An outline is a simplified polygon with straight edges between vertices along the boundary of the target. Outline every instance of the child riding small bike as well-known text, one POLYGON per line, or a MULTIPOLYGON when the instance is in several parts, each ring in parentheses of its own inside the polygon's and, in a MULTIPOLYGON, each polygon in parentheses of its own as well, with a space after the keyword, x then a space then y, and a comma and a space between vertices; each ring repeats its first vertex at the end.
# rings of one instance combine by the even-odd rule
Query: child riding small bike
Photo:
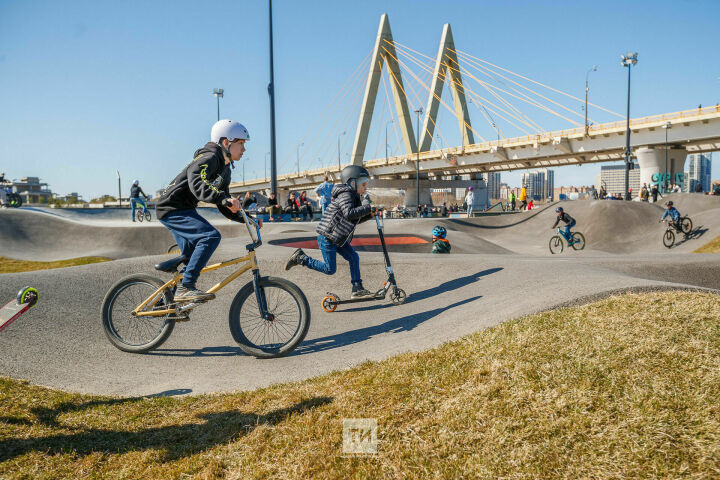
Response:
POLYGON ((682 228, 680 220, 681 216, 680 212, 675 208, 672 201, 665 202, 666 209, 660 221, 661 222, 665 220, 669 216, 671 219, 670 225, 675 227, 677 231, 682 232, 682 228))
POLYGON ((572 245, 574 242, 572 234, 570 229, 576 225, 576 220, 564 211, 563 207, 558 206, 555 211, 557 215, 555 222, 551 228, 551 229, 555 229, 558 225, 561 220, 566 224, 564 228, 559 231, 567 241, 568 245, 572 245))

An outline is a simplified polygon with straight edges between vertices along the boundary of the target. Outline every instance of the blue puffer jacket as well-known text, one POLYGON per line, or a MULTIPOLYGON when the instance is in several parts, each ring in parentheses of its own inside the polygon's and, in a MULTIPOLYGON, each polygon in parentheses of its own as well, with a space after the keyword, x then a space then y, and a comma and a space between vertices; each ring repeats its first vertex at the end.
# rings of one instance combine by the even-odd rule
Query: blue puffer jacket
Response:
POLYGON ((371 208, 369 204, 363 206, 361 198, 352 188, 344 184, 334 186, 331 196, 331 204, 327 206, 324 214, 316 230, 317 233, 324 236, 327 240, 339 247, 344 245, 351 240, 355 229, 358 224, 370 218, 371 208))

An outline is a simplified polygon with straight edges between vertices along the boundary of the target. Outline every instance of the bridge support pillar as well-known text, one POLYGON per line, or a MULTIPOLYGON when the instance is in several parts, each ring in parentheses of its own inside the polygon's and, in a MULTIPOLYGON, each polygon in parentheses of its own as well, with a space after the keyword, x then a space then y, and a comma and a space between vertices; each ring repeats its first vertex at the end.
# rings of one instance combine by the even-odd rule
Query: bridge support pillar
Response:
POLYGON ((636 154, 640 171, 640 184, 646 183, 650 189, 652 185, 657 185, 659 190, 664 193, 665 183, 669 186, 673 184, 677 184, 683 187, 685 181, 684 176, 684 166, 687 156, 687 152, 686 148, 676 145, 669 145, 667 151, 663 146, 654 148, 642 147, 637 149, 636 154))

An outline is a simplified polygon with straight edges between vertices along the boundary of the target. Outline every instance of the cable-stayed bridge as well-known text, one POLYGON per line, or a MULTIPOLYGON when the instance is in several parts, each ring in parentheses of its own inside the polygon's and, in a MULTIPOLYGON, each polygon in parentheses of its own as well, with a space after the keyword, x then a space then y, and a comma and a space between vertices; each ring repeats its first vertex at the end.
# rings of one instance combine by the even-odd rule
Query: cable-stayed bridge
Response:
MULTIPOLYGON (((413 200, 419 183, 422 203, 428 203, 430 188, 465 187, 472 185, 483 189, 483 173, 624 160, 626 123, 624 116, 531 79, 456 49, 450 25, 445 24, 436 58, 430 57, 394 41, 387 16, 383 14, 373 49, 297 145, 296 156, 287 158, 278 171, 293 169, 277 178, 279 192, 309 188, 320 183, 325 175, 335 180, 343 166, 351 163, 364 165, 373 176, 373 187, 407 189, 406 199, 413 200), (458 133, 453 132, 459 145, 455 146, 440 129, 442 115, 449 115, 458 133), (542 119, 560 119, 572 128, 550 131, 542 128, 542 119), (487 124, 484 132, 471 123, 469 103, 487 124), (590 108, 595 112, 614 117, 614 121, 596 122, 587 114, 590 108), (582 114, 563 104, 562 100, 584 105, 582 114), (349 147, 349 131, 355 130, 351 149, 343 159, 342 151, 349 147), (442 95, 445 87, 453 93, 451 99, 445 100, 442 95), (410 111, 409 101, 425 107, 410 111), (488 128, 495 139, 485 139, 488 128), (416 120, 413 132, 413 114, 416 120)), ((649 184, 653 174, 682 175, 686 154, 720 150, 720 106, 715 106, 631 119, 631 147, 640 164, 641 175, 649 184)), ((270 178, 257 178, 231 184, 232 192, 267 190, 270 185, 270 178)))

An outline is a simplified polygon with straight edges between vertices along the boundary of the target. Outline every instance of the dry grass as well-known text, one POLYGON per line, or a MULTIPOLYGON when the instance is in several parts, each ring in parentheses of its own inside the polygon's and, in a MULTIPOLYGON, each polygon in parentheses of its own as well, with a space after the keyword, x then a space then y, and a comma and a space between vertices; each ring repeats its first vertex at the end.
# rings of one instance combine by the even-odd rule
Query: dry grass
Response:
POLYGON ((0 257, 0 274, 7 273, 15 273, 42 270, 68 267, 103 262, 112 260, 104 257, 83 257, 65 260, 42 262, 12 259, 4 257, 0 257))
POLYGON ((181 398, 116 399, 78 395, 49 390, 8 379, 0 380, 0 478, 494 478, 530 479, 543 478, 720 478, 720 298, 713 294, 668 292, 614 297, 589 305, 528 316, 422 353, 406 354, 309 380, 251 392, 181 398), (379 426, 379 455, 350 459, 342 455, 342 418, 375 417, 379 426))
POLYGON ((720 253, 720 236, 719 236, 702 247, 701 247, 694 251, 694 253, 720 253))

